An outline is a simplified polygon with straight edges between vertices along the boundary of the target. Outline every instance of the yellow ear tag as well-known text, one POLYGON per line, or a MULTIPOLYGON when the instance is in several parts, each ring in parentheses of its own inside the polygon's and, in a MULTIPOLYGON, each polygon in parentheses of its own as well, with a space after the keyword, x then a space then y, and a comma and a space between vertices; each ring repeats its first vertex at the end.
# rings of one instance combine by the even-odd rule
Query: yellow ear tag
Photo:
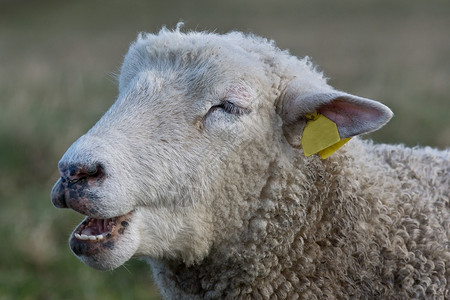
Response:
POLYGON ((316 153, 318 153, 322 159, 326 159, 352 138, 347 138, 341 139, 336 124, 332 121, 323 115, 316 112, 306 116, 309 120, 306 125, 302 137, 302 146, 305 156, 308 157, 316 153))

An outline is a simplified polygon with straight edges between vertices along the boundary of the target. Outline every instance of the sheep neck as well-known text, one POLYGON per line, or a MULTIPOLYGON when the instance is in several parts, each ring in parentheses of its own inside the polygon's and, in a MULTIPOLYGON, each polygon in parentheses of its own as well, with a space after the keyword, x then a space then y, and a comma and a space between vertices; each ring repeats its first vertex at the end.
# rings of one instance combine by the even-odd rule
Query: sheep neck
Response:
MULTIPOLYGON (((341 195, 336 192, 346 190, 345 186, 352 181, 351 174, 346 173, 342 161, 350 162, 352 158, 343 159, 339 157, 340 167, 333 163, 324 165, 318 161, 308 164, 303 158, 297 157, 296 163, 303 163, 311 172, 301 173, 292 170, 288 170, 271 165, 269 169, 284 173, 268 174, 259 194, 259 199, 252 198, 242 199, 241 203, 246 203, 244 212, 243 206, 233 211, 242 213, 242 225, 233 229, 235 233, 213 246, 208 256, 200 263, 189 266, 179 262, 168 260, 150 260, 157 281, 164 293, 171 292, 166 298, 222 298, 230 295, 287 293, 291 288, 285 284, 302 282, 311 284, 319 278, 335 278, 336 274, 342 274, 343 279, 349 266, 343 264, 349 259, 339 259, 336 255, 346 257, 353 251, 343 238, 349 234, 346 230, 352 230, 357 234, 368 235, 354 228, 349 228, 342 223, 343 215, 351 219, 366 218, 364 212, 370 213, 370 205, 361 198, 359 205, 349 206, 345 199, 352 200, 359 195, 341 195)), ((342 283, 334 282, 315 282, 315 286, 327 285, 329 289, 339 288, 342 283)))

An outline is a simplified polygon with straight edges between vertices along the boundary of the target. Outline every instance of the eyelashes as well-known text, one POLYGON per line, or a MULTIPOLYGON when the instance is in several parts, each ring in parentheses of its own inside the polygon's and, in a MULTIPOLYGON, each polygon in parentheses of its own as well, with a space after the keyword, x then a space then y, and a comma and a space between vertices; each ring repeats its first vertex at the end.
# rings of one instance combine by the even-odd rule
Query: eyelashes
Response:
POLYGON ((237 106, 231 102, 226 100, 223 101, 223 102, 218 105, 211 107, 210 112, 214 111, 215 110, 222 110, 227 113, 229 114, 238 116, 249 113, 249 110, 237 106))
POLYGON ((232 103, 228 101, 224 101, 223 103, 219 105, 219 108, 223 109, 226 112, 230 114, 237 115, 239 115, 238 116, 243 114, 243 110, 240 108, 236 106, 232 103))
POLYGON ((236 119, 245 114, 249 114, 251 111, 250 109, 241 107, 228 100, 224 99, 218 104, 211 107, 207 113, 203 116, 202 121, 203 126, 208 126, 208 124, 213 124, 218 121, 222 120, 223 121, 232 122, 238 120, 236 119))

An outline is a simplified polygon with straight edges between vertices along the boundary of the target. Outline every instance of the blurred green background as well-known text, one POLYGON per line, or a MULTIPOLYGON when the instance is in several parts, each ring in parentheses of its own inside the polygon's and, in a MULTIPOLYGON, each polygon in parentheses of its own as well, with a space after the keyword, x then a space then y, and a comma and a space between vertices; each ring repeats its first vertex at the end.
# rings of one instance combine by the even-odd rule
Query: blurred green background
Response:
POLYGON ((67 244, 67 237, 82 217, 73 211, 53 209, 49 196, 52 185, 58 179, 57 161, 74 140, 91 127, 114 101, 117 92, 115 76, 130 43, 140 31, 158 31, 164 24, 172 29, 179 20, 185 20, 185 29, 212 30, 223 33, 232 30, 250 31, 275 40, 280 48, 287 48, 297 56, 310 55, 330 79, 330 83, 338 89, 384 102, 394 110, 396 117, 384 128, 372 136, 376 141, 403 143, 410 145, 430 145, 441 148, 450 146, 450 1, 386 1, 347 0, 275 1, 262 0, 194 1, 116 1, 85 0, 73 1, 0 1, 0 300, 13 299, 147 299, 158 298, 158 292, 152 281, 150 270, 143 261, 133 260, 113 272, 99 272, 85 266, 72 255, 67 244))

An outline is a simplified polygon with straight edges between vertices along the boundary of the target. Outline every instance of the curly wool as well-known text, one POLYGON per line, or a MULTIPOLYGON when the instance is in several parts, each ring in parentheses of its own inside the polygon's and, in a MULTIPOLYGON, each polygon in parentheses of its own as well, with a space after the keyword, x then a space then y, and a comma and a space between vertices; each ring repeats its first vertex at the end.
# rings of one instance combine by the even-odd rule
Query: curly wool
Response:
MULTIPOLYGON (((336 123, 341 139, 378 130, 393 116, 389 109, 378 102, 334 90, 307 59, 298 59, 262 38, 235 32, 223 35, 200 32, 185 33, 164 29, 157 34, 142 35, 131 46, 121 70, 118 100, 94 127, 69 148, 60 163, 62 175, 69 172, 64 166, 85 166, 99 161, 108 174, 102 182, 82 191, 86 198, 61 200, 58 183, 51 199, 56 206, 73 208, 91 218, 106 218, 130 215, 127 225, 113 245, 97 243, 96 253, 77 247, 75 254, 88 265, 103 270, 114 269, 133 256, 144 257, 152 266, 155 279, 164 298, 172 299, 450 299, 450 211, 449 194, 450 152, 426 148, 407 148, 400 145, 377 145, 356 137, 327 159, 314 155, 306 158, 301 147, 301 137, 308 113, 319 112, 336 123), (94 213, 79 207, 80 200, 89 207, 95 205, 94 213), (224 103, 234 107, 228 112, 224 103)), ((72 237, 73 244, 85 246, 87 242, 72 237)))
MULTIPOLYGON (((239 149, 240 161, 229 161, 234 176, 220 178, 222 184, 217 196, 219 200, 211 202, 210 209, 214 216, 214 242, 207 256, 192 266, 177 260, 148 258, 164 298, 169 299, 348 299, 437 299, 450 298, 450 209, 449 194, 450 152, 426 148, 409 148, 399 145, 376 145, 356 137, 325 161, 315 156, 306 158, 301 149, 279 141, 281 132, 266 136, 265 143, 239 149), (254 192, 244 197, 243 186, 251 186, 254 192), (262 173, 266 182, 256 182, 262 173)), ((306 91, 321 88, 325 83, 323 77, 307 59, 299 60, 277 49, 272 42, 257 37, 231 33, 226 38, 232 40, 256 55, 265 63, 266 73, 271 73, 273 94, 279 95, 285 81, 302 72, 302 88, 306 91)), ((152 44, 157 50, 159 40, 164 43, 180 33, 163 30, 152 44)), ((207 36, 222 45, 221 36, 207 36)))
MULTIPOLYGON (((311 299, 341 298, 354 299, 441 299, 449 297, 450 256, 449 171, 450 152, 426 148, 411 149, 402 146, 374 145, 370 142, 354 139, 340 151, 327 160, 306 159, 300 151, 295 152, 293 166, 302 166, 301 172, 298 168, 287 169, 273 160, 268 179, 259 195, 246 201, 245 205, 251 208, 242 219, 242 226, 232 239, 215 246, 208 257, 200 264, 189 266, 152 261, 156 279, 167 298, 174 298, 311 299)), ((215 207, 217 214, 235 218, 239 211, 230 211, 229 207, 215 207)), ((230 185, 230 194, 236 193, 230 185)))

